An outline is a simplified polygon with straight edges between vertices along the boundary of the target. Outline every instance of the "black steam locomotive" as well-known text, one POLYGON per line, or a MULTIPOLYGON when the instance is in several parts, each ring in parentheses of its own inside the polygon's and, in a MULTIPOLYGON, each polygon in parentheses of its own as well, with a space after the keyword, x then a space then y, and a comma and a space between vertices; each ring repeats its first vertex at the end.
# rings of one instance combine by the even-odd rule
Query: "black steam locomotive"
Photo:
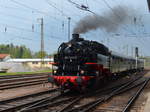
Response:
POLYGON ((79 34, 73 34, 73 39, 66 43, 63 43, 59 46, 57 54, 54 57, 54 66, 53 75, 49 77, 49 81, 56 84, 58 86, 60 86, 64 88, 75 89, 83 89, 96 86, 96 85, 104 79, 106 79, 114 75, 124 72, 136 70, 142 70, 144 67, 144 61, 139 59, 131 58, 133 57, 124 56, 114 52, 110 51, 107 47, 102 44, 95 41, 84 40, 84 39, 79 37, 79 34))

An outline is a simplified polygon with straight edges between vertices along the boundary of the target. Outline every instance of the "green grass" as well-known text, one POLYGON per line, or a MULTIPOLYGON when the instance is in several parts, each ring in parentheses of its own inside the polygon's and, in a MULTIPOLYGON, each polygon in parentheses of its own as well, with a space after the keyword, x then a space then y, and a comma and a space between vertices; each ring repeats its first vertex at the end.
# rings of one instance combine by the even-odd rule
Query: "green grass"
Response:
POLYGON ((43 73, 47 73, 53 71, 51 70, 41 70, 43 71, 30 72, 20 72, 8 73, 0 73, 0 75, 17 75, 28 74, 32 74, 43 73))

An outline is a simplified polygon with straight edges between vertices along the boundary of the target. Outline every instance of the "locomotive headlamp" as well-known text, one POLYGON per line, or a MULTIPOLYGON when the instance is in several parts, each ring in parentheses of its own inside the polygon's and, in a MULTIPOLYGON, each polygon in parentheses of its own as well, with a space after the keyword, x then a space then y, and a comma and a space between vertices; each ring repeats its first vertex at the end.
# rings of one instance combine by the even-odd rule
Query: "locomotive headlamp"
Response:
POLYGON ((69 44, 68 43, 68 47, 71 47, 73 45, 69 44))
POLYGON ((58 71, 54 70, 54 74, 58 73, 56 72, 58 71))
POLYGON ((83 70, 81 70, 80 73, 83 74, 86 72, 83 70))

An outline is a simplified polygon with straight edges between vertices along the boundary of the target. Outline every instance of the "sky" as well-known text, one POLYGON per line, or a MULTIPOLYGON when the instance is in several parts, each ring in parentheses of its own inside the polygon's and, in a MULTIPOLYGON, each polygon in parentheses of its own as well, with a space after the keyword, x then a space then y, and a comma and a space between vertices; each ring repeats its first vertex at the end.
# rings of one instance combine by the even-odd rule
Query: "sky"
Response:
MULTIPOLYGON (((45 48, 44 46, 45 51, 49 53, 53 53, 57 51, 58 46, 63 42, 68 41, 68 17, 71 17, 71 31, 70 36, 73 30, 78 22, 79 21, 86 16, 94 14, 89 12, 81 10, 67 0, 1 0, 0 3, 0 44, 8 44, 12 43, 16 45, 25 45, 29 48, 34 52, 39 51, 40 49, 40 36, 41 28, 40 30, 41 18, 45 19, 44 20, 44 38, 45 48)), ((99 28, 80 35, 89 40, 94 40, 102 43, 108 47, 112 50, 126 55, 133 56, 133 52, 135 47, 139 47, 139 51, 140 55, 145 56, 150 56, 150 52, 149 51, 150 47, 149 42, 150 44, 150 29, 149 31, 150 23, 150 14, 148 10, 147 4, 147 0, 71 0, 80 5, 84 5, 89 7, 90 11, 105 17, 106 12, 112 11, 112 8, 118 6, 125 6, 129 13, 128 22, 121 25, 116 31, 110 32, 105 31, 105 29, 99 28), (134 18, 136 18, 136 22, 134 22, 134 18)))

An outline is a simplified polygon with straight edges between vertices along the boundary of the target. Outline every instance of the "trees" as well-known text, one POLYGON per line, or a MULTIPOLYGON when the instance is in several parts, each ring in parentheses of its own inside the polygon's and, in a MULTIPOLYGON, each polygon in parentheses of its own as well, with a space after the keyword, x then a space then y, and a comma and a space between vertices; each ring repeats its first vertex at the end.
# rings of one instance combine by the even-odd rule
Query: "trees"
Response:
MULTIPOLYGON (((12 44, 8 44, 8 45, 1 44, 0 47, 0 53, 10 54, 12 58, 41 58, 41 51, 35 52, 36 53, 31 52, 31 50, 25 46, 23 45, 20 46, 16 45, 16 46, 12 44)), ((43 52, 43 58, 47 57, 51 57, 49 56, 54 55, 52 54, 48 55, 47 52, 43 52)))
POLYGON ((1 45, 0 46, 0 53, 3 53, 10 54, 12 58, 32 58, 31 52, 30 49, 29 49, 22 45, 23 46, 15 46, 12 44, 5 45, 3 44, 1 45))
MULTIPOLYGON (((42 55, 41 54, 42 52, 40 51, 38 52, 36 52, 34 56, 36 58, 41 58, 42 55)), ((43 58, 48 56, 49 55, 45 52, 43 52, 43 57, 43 58)))

